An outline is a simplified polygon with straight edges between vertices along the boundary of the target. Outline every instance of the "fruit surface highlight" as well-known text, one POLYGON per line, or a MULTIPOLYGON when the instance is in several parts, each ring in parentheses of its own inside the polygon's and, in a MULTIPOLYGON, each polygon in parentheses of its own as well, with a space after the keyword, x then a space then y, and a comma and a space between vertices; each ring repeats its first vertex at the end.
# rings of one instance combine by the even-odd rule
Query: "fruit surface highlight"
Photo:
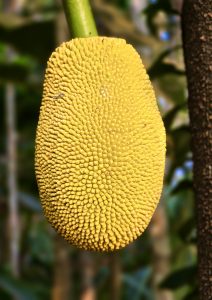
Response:
POLYGON ((102 251, 108 251, 122 248, 138 237, 146 228, 153 214, 160 197, 163 181, 165 158, 165 132, 152 87, 138 53, 124 39, 100 37, 77 38, 63 44, 53 52, 48 62, 45 78, 42 102, 36 139, 35 167, 40 196, 45 215, 54 228, 70 243, 84 249, 102 251))

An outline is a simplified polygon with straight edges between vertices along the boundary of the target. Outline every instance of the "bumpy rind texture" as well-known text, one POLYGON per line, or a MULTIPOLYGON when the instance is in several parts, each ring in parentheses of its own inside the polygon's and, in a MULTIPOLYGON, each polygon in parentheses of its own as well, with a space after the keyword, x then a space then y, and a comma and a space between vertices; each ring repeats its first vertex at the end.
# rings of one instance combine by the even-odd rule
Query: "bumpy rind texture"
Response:
POLYGON ((122 248, 135 239, 145 230, 152 216, 160 197, 162 187, 165 159, 165 130, 159 113, 151 84, 139 56, 132 46, 126 43, 123 39, 99 37, 73 39, 64 43, 53 52, 48 62, 45 79, 42 103, 36 139, 36 173, 42 205, 46 216, 54 228, 70 243, 87 250, 108 251, 122 248))

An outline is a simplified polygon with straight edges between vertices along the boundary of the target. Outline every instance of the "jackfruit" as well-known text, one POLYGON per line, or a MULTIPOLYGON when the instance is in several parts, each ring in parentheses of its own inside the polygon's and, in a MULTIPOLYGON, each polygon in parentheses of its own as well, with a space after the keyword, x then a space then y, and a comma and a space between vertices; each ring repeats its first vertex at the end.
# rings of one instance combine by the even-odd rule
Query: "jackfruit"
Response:
POLYGON ((124 247, 138 237, 146 228, 152 216, 160 197, 162 188, 165 159, 165 132, 152 87, 147 74, 139 56, 132 46, 122 39, 101 37, 91 37, 87 38, 77 38, 64 43, 53 52, 49 60, 45 76, 43 95, 36 138, 35 168, 41 201, 45 215, 54 228, 69 242, 83 249, 101 251, 110 251, 124 247))

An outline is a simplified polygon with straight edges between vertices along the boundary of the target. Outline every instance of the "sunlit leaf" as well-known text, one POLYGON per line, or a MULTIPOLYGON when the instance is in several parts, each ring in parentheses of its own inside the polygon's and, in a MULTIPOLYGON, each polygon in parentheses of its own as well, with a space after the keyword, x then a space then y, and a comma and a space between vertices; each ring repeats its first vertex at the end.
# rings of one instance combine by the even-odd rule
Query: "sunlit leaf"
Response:
POLYGON ((165 76, 163 75, 170 74, 181 75, 185 75, 185 71, 178 68, 175 64, 171 63, 164 62, 164 59, 173 52, 180 49, 180 46, 175 46, 175 47, 168 49, 162 52, 158 57, 153 63, 149 69, 148 68, 148 73, 150 77, 152 80, 158 77, 165 76))
POLYGON ((163 120, 167 133, 170 130, 171 126, 175 119, 179 111, 184 107, 185 107, 185 104, 180 104, 182 105, 177 105, 167 113, 166 114, 163 118, 163 120))

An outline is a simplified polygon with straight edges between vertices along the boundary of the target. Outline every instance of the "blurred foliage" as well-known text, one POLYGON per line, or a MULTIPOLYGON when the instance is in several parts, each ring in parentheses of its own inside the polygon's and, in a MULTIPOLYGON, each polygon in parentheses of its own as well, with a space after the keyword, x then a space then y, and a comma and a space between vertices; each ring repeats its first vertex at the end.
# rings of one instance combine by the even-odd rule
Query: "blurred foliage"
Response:
MULTIPOLYGON (((52 291, 55 262, 55 252, 54 248, 55 234, 43 217, 38 194, 34 172, 34 148, 35 132, 37 124, 42 93, 42 83, 47 60, 51 52, 56 46, 56 20, 61 9, 55 1, 26 0, 20 15, 0 14, 0 96, 4 99, 6 82, 11 82, 15 85, 16 93, 16 115, 18 148, 17 152, 18 166, 18 197, 20 209, 21 231, 20 278, 14 278, 11 274, 8 261, 7 246, 8 233, 7 226, 7 217, 8 213, 6 179, 6 147, 5 106, 4 101, 0 101, 1 116, 0 121, 0 164, 1 168, 0 179, 0 244, 2 253, 0 257, 0 299, 39 300, 50 299, 52 291), (14 49, 14 56, 12 60, 8 60, 6 52, 8 45, 14 49)), ((92 3, 100 34, 124 37, 138 49, 154 85, 159 105, 167 132, 167 164, 163 198, 167 220, 167 232, 170 249, 170 272, 157 286, 158 290, 172 290, 172 299, 181 300, 196 300, 196 245, 195 212, 192 182, 192 159, 189 146, 190 135, 188 122, 186 81, 182 55, 179 19, 179 12, 174 9, 171 0, 146 1, 145 7, 140 9, 136 5, 137 1, 123 0, 112 0, 105 2, 98 0, 93 0, 92 3), (133 17, 133 5, 145 27, 138 28, 133 17), (162 13, 165 18, 159 33, 158 16, 162 13)), ((155 299, 152 281, 154 274, 154 266, 151 235, 148 229, 138 240, 119 252, 121 271, 121 299, 142 300, 151 300, 155 299)), ((110 255, 92 254, 96 265, 96 274, 93 282, 99 299, 110 299, 108 292, 111 269, 108 263, 110 255)), ((80 284, 79 260, 81 251, 69 246, 70 256, 72 267, 72 289, 73 299, 79 299, 80 284)))

